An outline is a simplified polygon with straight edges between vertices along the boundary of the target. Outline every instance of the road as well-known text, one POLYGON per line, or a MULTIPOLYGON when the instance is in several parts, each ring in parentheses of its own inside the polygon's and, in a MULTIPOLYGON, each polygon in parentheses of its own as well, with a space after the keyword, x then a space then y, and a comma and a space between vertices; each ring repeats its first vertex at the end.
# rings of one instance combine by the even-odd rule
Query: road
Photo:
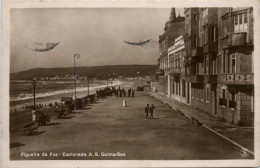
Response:
POLYGON ((88 160, 92 159, 97 160, 101 159, 106 160, 122 159, 123 160, 163 160, 190 159, 194 160, 223 159, 242 159, 240 155, 239 150, 202 127, 193 125, 190 120, 181 115, 179 115, 172 109, 168 108, 163 104, 141 92, 136 92, 136 98, 128 97, 124 98, 110 97, 104 99, 72 114, 66 119, 52 119, 52 125, 40 127, 38 135, 24 136, 17 132, 11 134, 11 160, 29 159, 30 160, 40 160, 51 159, 58 160, 62 159, 71 160, 77 159, 88 160), (154 119, 145 119, 144 107, 149 103, 155 105, 154 119), (71 155, 77 153, 85 154, 88 156, 82 156, 76 157, 63 155, 71 155), (115 153, 122 156, 101 156, 102 152, 107 155, 112 155, 108 153, 115 153), (127 107, 122 107, 122 100, 127 100, 127 107), (27 154, 36 156, 24 157, 27 154))

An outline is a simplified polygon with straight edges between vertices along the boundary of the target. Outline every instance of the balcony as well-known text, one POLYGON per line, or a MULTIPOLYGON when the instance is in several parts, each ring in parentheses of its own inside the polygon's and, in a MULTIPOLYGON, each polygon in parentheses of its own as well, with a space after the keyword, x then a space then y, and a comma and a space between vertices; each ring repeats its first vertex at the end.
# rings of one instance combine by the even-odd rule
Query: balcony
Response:
POLYGON ((254 84, 254 74, 252 73, 240 73, 238 74, 221 74, 221 83, 226 84, 230 84, 243 85, 247 84, 251 85, 254 84))
POLYGON ((157 69, 156 72, 157 75, 160 76, 164 76, 164 70, 160 69, 157 69))
POLYGON ((230 34, 228 37, 228 45, 231 46, 242 46, 246 44, 246 40, 247 34, 246 32, 242 32, 238 33, 230 34))
POLYGON ((229 101, 229 108, 237 109, 236 108, 236 102, 234 101, 229 101))
POLYGON ((204 83, 204 75, 193 75, 195 74, 191 75, 189 78, 189 81, 192 83, 204 83))
POLYGON ((217 84, 218 80, 218 75, 205 75, 204 79, 205 77, 204 81, 208 83, 217 84))
POLYGON ((194 57, 203 56, 203 47, 195 47, 191 49, 191 57, 194 57))
POLYGON ((227 100, 223 98, 219 98, 219 105, 221 106, 225 106, 226 108, 227 104, 227 100))

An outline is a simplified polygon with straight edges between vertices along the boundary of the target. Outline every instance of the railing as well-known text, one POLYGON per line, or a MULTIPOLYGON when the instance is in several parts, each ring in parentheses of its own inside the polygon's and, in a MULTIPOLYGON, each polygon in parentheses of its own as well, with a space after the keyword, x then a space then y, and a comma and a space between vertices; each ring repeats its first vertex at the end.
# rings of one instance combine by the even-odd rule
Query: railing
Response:
POLYGON ((235 74, 221 74, 221 82, 227 84, 253 84, 254 82, 254 74, 252 73, 239 73, 235 74))
POLYGON ((229 101, 229 108, 233 108, 236 109, 236 102, 234 101, 229 101))
POLYGON ((223 98, 219 98, 219 105, 224 106, 226 107, 227 105, 227 100, 223 98))

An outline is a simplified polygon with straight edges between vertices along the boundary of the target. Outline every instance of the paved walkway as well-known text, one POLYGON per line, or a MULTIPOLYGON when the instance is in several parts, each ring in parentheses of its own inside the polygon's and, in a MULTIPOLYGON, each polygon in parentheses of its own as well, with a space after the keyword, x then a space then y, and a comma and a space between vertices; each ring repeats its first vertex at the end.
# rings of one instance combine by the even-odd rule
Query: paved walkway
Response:
POLYGON ((65 160, 82 160, 101 159, 108 160, 112 159, 133 160, 164 160, 187 159, 191 160, 222 159, 243 159, 239 150, 203 127, 192 124, 190 120, 183 115, 179 115, 172 109, 167 107, 159 101, 141 92, 136 92, 136 98, 126 97, 127 98, 109 97, 95 104, 88 106, 84 109, 75 112, 65 119, 52 119, 52 124, 48 126, 39 127, 39 133, 35 135, 25 136, 18 133, 13 133, 10 138, 11 144, 10 155, 11 153, 11 160, 27 160, 25 159, 40 160, 46 159, 65 160), (155 105, 154 119, 145 119, 144 107, 147 103, 155 105), (77 153, 85 154, 88 156, 64 156, 64 152, 69 155, 77 153), (128 107, 122 107, 122 100, 127 100, 128 107), (33 156, 25 157, 29 153, 38 154, 41 156, 33 156), (120 152, 118 153, 126 156, 108 156, 120 152), (48 156, 42 156, 43 151, 48 156))
POLYGON ((191 106, 181 103, 170 98, 166 96, 153 92, 149 92, 148 94, 157 99, 167 104, 173 108, 179 110, 183 113, 188 117, 192 117, 199 121, 202 124, 209 128, 239 144, 252 151, 254 151, 254 128, 252 127, 240 127, 224 121, 221 119, 213 116, 209 114, 195 109, 191 106))

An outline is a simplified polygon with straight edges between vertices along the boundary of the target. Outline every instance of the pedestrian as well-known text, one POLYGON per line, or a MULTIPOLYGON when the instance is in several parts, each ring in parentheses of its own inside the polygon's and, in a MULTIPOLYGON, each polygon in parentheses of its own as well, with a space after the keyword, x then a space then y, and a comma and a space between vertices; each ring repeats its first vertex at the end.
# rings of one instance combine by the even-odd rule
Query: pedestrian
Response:
POLYGON ((132 92, 132 97, 134 98, 135 93, 133 89, 132 92))
POLYGON ((131 92, 131 88, 129 89, 128 90, 128 97, 130 97, 131 92))
POLYGON ((145 114, 146 114, 145 118, 149 119, 148 115, 149 109, 149 104, 147 104, 147 106, 145 108, 145 114))
POLYGON ((153 104, 150 106, 150 119, 151 119, 155 118, 153 116, 154 108, 155 108, 153 104))

